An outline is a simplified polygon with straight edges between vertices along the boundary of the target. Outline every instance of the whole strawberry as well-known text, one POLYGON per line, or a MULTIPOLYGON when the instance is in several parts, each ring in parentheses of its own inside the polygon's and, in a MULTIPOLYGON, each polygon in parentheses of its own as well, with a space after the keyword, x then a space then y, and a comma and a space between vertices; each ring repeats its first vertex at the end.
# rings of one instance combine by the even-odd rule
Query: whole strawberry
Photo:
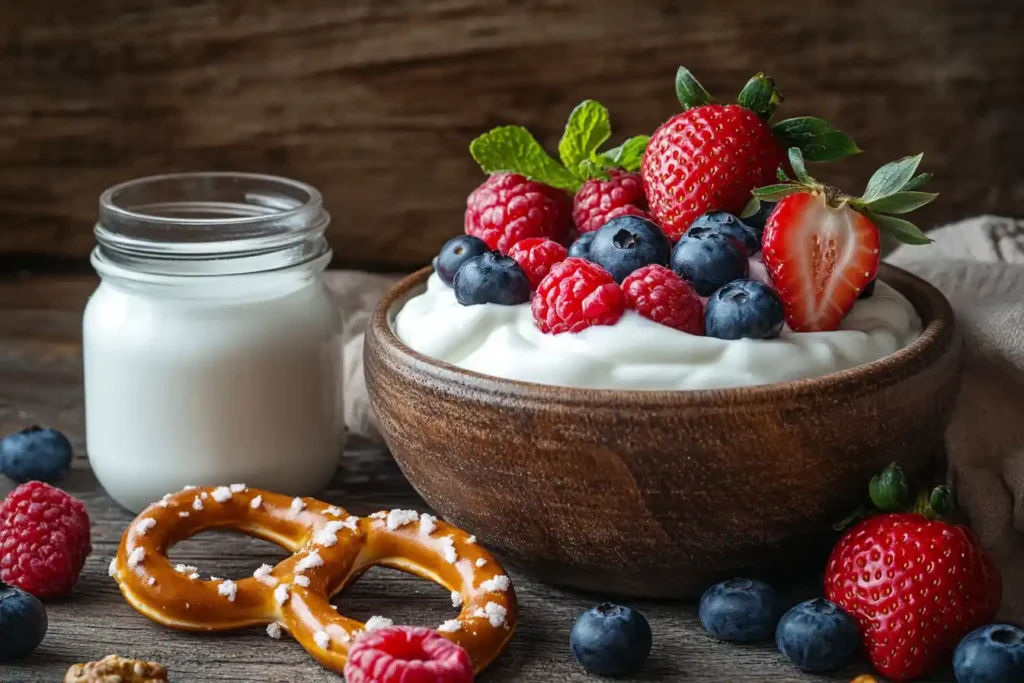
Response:
POLYGON ((748 202, 753 189, 771 183, 777 171, 785 163, 787 147, 799 147, 809 161, 826 161, 839 159, 859 151, 852 139, 821 119, 806 117, 790 119, 769 127, 769 122, 782 98, 771 79, 760 73, 750 80, 739 95, 737 104, 717 104, 686 67, 680 67, 676 77, 676 92, 684 111, 665 122, 651 137, 642 162, 642 175, 650 212, 672 240, 678 239, 696 218, 710 211, 724 211, 738 215, 748 202))
MULTIPOLYGON (((834 547, 825 573, 825 596, 851 614, 857 621, 869 659, 878 671, 894 681, 907 681, 921 677, 946 660, 964 635, 993 620, 1001 601, 1001 579, 993 561, 968 528, 936 519, 940 513, 947 512, 952 500, 948 487, 939 487, 915 503, 915 512, 890 512, 867 518, 848 531, 834 547)), ((871 482, 871 499, 881 510, 898 510, 906 507, 906 487, 901 470, 893 464, 871 482)))
POLYGON ((904 214, 934 200, 938 195, 915 190, 930 178, 929 174, 915 175, 922 156, 909 157, 884 165, 872 177, 863 196, 859 198, 849 197, 813 179, 806 170, 803 157, 798 148, 790 148, 788 157, 797 179, 792 181, 781 170, 779 176, 783 183, 753 190, 755 200, 765 199, 778 202, 767 220, 762 240, 763 262, 784 307, 786 322, 796 332, 835 331, 866 288, 874 281, 880 258, 880 230, 907 244, 926 244, 932 241, 911 223, 892 214, 904 214))
POLYGON ((648 139, 646 135, 630 138, 621 145, 603 152, 597 151, 611 136, 610 117, 606 107, 588 99, 576 107, 570 115, 559 145, 559 161, 552 158, 528 130, 520 126, 505 126, 494 129, 472 141, 470 151, 483 170, 493 176, 470 195, 465 224, 467 233, 484 239, 493 248, 506 252, 520 239, 541 237, 567 245, 574 226, 579 233, 597 230, 613 217, 628 214, 646 216, 646 203, 638 171, 648 139), (508 190, 513 183, 516 191, 508 190))

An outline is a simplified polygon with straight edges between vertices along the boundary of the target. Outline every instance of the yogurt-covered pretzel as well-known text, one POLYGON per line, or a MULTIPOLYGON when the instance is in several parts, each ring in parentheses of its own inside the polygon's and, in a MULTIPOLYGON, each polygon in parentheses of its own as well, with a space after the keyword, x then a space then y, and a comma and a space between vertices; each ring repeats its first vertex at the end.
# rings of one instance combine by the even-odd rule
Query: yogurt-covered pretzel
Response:
POLYGON ((191 631, 222 631, 263 624, 274 638, 285 628, 322 666, 337 672, 343 671, 350 642, 362 631, 388 621, 374 617, 367 625, 339 614, 328 601, 373 565, 388 566, 431 580, 452 591, 453 604, 462 608, 458 617, 439 626, 438 631, 467 650, 478 673, 502 652, 515 629, 517 605, 514 591, 501 565, 468 534, 429 515, 409 510, 382 511, 361 519, 342 509, 311 498, 292 498, 239 485, 213 488, 190 487, 149 506, 127 527, 109 571, 126 599, 139 612, 164 626, 191 631), (294 554, 274 567, 263 565, 249 578, 239 580, 201 579, 196 568, 171 564, 166 555, 172 545, 207 529, 231 529, 278 544, 294 554))

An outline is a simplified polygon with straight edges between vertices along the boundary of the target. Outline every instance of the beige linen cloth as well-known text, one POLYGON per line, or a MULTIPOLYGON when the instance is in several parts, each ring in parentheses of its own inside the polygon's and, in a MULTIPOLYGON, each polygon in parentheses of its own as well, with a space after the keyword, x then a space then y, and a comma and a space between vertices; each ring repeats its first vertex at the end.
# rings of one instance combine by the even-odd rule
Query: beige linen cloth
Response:
MULTIPOLYGON (((935 243, 927 247, 898 247, 886 260, 912 271, 935 285, 950 299, 964 334, 966 363, 962 390, 946 439, 951 480, 956 484, 960 507, 969 517, 973 528, 998 561, 1004 578, 1003 619, 1024 623, 1024 221, 984 215, 932 231, 935 243)), ((345 345, 345 418, 349 431, 372 440, 381 439, 369 404, 362 369, 362 338, 369 316, 376 302, 397 277, 337 271, 328 274, 328 284, 336 294, 346 320, 345 345)))

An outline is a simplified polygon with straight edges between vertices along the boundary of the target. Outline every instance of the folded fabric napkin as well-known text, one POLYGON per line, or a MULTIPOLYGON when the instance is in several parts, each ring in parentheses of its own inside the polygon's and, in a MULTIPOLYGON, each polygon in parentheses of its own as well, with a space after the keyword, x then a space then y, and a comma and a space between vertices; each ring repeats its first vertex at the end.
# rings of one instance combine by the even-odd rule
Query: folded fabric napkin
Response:
MULTIPOLYGON (((964 334, 966 359, 962 390, 946 438, 950 476, 958 492, 959 505, 970 519, 972 527, 1000 565, 1004 580, 1003 619, 1024 623, 1024 221, 983 215, 930 232, 936 243, 927 247, 897 247, 886 260, 927 279, 950 299, 964 334)), ((398 278, 350 271, 328 272, 327 282, 336 295, 346 321, 344 342, 345 421, 350 431, 367 439, 381 440, 376 421, 369 404, 362 366, 363 334, 375 303, 398 278)))

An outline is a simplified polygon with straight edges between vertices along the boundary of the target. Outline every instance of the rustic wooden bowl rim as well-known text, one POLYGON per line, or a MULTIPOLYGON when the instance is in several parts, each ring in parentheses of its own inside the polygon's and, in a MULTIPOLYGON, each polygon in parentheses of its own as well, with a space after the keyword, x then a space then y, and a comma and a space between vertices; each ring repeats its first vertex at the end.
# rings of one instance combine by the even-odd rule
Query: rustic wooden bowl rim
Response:
POLYGON ((922 321, 922 334, 905 348, 882 358, 853 368, 810 378, 746 387, 688 390, 655 390, 599 389, 556 386, 502 378, 464 369, 413 350, 394 333, 391 323, 400 305, 404 305, 414 289, 424 285, 433 269, 428 266, 407 276, 394 285, 381 300, 372 317, 368 334, 374 336, 393 359, 429 379, 446 384, 469 386, 476 392, 548 402, 554 404, 608 406, 612 405, 649 406, 672 404, 682 407, 755 403, 842 391, 846 393, 855 386, 867 387, 894 381, 903 374, 896 371, 919 361, 926 365, 930 363, 924 356, 939 340, 952 338, 955 323, 953 311, 946 297, 928 282, 896 266, 881 264, 878 276, 910 300, 922 321))

